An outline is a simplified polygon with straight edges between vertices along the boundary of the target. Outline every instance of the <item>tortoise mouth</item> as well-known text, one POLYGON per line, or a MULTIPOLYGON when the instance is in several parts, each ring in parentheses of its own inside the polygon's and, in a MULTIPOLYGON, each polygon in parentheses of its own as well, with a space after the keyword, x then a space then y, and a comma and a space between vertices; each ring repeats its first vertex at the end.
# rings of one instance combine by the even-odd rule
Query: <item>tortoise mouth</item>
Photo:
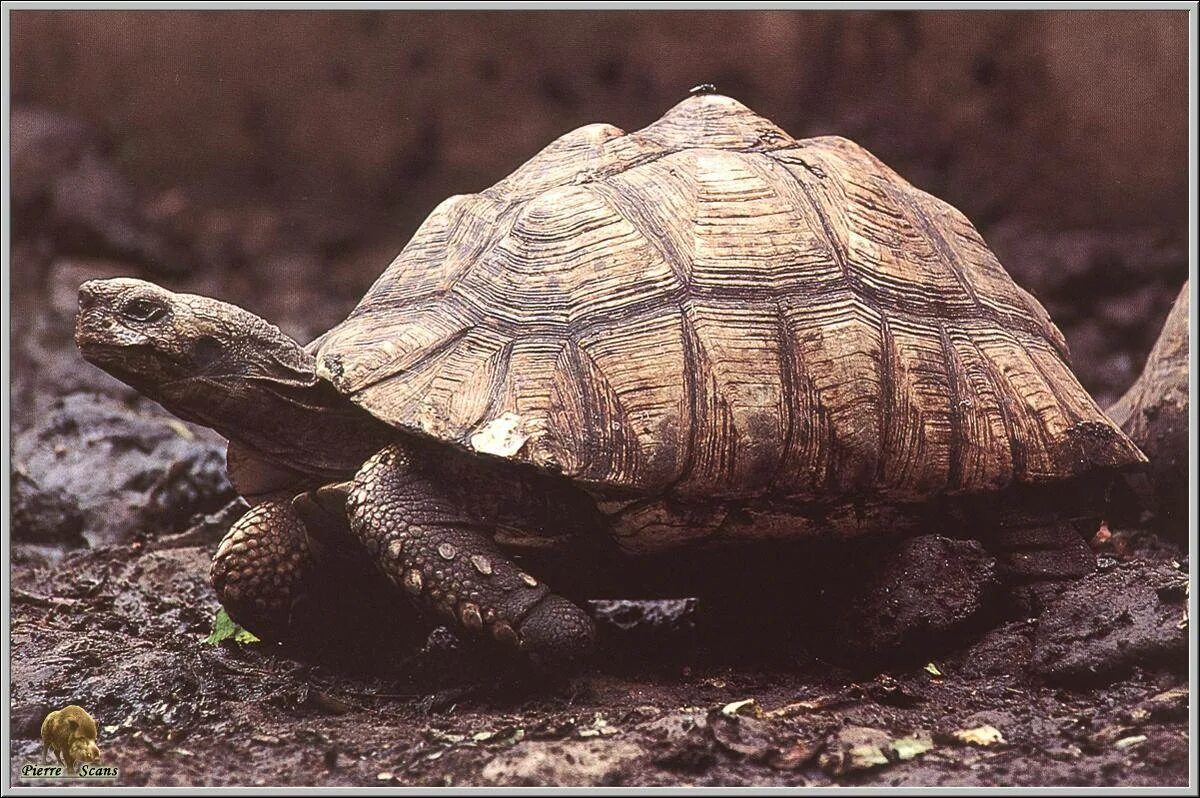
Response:
POLYGON ((76 344, 84 360, 140 391, 147 392, 164 382, 171 371, 164 354, 148 343, 143 342, 117 343, 80 340, 76 344))
POLYGON ((84 338, 77 337, 77 346, 84 359, 97 365, 106 365, 126 362, 133 359, 142 359, 153 349, 145 344, 121 344, 109 342, 90 341, 84 338))

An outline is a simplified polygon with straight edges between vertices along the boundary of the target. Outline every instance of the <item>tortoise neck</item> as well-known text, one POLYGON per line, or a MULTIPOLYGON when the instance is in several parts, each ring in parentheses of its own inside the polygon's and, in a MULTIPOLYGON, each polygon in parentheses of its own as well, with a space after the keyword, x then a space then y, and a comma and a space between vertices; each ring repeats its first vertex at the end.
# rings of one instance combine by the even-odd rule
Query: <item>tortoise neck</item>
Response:
POLYGON ((314 358, 293 340, 271 326, 272 335, 255 334, 248 336, 241 354, 235 359, 223 358, 219 368, 209 369, 160 387, 158 400, 169 410, 183 418, 211 428, 229 440, 266 459, 319 478, 339 478, 353 474, 366 458, 382 447, 390 436, 390 428, 347 400, 328 383, 316 376, 314 358))

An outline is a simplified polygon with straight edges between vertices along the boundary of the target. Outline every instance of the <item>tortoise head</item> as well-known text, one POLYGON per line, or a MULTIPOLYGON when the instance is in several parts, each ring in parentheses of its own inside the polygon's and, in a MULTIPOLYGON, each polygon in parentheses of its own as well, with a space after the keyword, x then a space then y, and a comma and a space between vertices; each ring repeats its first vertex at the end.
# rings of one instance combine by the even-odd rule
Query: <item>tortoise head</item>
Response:
POLYGON ((199 406, 250 391, 252 381, 266 379, 284 383, 311 384, 314 378, 312 360, 295 341, 261 318, 237 306, 207 297, 173 292, 148 282, 127 278, 86 281, 79 289, 79 309, 75 330, 75 342, 85 359, 184 417, 194 417, 199 406))
POLYGON ((276 327, 238 306, 207 297, 177 293, 138 279, 116 278, 87 281, 80 287, 75 339, 83 357, 184 419, 209 427, 226 437, 291 469, 322 476, 352 474, 368 455, 378 449, 380 437, 389 433, 388 428, 369 414, 344 399, 332 386, 316 377, 314 357, 276 327))

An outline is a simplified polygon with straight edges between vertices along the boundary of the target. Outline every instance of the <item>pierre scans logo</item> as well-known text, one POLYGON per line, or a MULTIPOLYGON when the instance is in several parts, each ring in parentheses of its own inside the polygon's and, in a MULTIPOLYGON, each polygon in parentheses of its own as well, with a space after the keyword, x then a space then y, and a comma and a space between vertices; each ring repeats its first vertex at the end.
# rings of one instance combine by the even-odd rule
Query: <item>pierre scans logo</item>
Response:
POLYGON ((41 728, 42 752, 40 763, 23 763, 20 772, 21 780, 52 779, 116 779, 119 774, 118 768, 100 763, 101 754, 97 742, 97 726, 93 718, 80 706, 71 705, 47 714, 41 728), (51 761, 50 754, 57 760, 57 764, 51 761))

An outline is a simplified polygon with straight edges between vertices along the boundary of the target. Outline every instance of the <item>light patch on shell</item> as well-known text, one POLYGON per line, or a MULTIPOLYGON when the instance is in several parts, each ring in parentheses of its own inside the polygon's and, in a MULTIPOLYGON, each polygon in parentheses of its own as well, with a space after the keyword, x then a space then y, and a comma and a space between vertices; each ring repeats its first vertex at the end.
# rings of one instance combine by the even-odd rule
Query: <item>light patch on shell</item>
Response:
POLYGON ((515 413, 507 412, 480 427, 470 438, 470 447, 478 452, 508 458, 520 451, 531 436, 523 431, 522 418, 515 413))

